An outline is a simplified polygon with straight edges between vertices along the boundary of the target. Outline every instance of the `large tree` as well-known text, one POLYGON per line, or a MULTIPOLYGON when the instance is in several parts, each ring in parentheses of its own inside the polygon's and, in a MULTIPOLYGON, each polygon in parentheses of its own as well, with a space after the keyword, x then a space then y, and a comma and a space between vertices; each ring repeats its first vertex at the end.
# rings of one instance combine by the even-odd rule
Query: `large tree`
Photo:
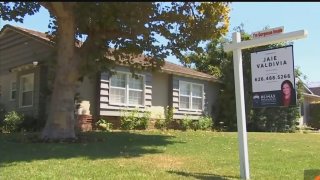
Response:
POLYGON ((47 9, 53 19, 49 26, 51 29, 50 33, 56 48, 56 68, 50 107, 49 116, 42 134, 42 139, 54 139, 75 138, 73 111, 77 80, 89 72, 95 72, 112 68, 116 64, 123 63, 129 65, 132 71, 147 69, 156 69, 163 65, 164 59, 171 53, 179 58, 183 58, 183 52, 199 52, 203 49, 198 45, 204 41, 221 37, 227 32, 229 23, 229 4, 225 2, 206 2, 202 3, 196 2, 142 2, 138 3, 120 2, 92 2, 88 3, 70 2, 18 2, 12 3, 0 2, 0 17, 4 20, 11 20, 23 22, 23 17, 27 14, 32 15, 40 10, 41 6, 47 9), (142 54, 145 59, 145 63, 137 63, 132 59, 142 54), (87 37, 84 42, 78 42, 77 38, 83 36, 87 37), (164 38, 164 43, 159 43, 159 38, 164 38))

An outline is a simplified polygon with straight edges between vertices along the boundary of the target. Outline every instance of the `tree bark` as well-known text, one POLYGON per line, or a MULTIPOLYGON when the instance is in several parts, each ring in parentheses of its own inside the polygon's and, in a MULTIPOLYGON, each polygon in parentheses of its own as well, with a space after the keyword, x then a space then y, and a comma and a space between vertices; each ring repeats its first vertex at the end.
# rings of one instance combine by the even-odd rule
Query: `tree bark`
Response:
POLYGON ((53 91, 50 102, 48 118, 45 126, 40 137, 45 140, 64 139, 76 139, 75 130, 74 107, 74 97, 76 90, 76 86, 78 79, 80 75, 79 69, 80 59, 77 59, 77 56, 75 52, 75 24, 73 10, 71 6, 69 8, 67 3, 52 3, 52 8, 57 18, 58 26, 58 35, 57 46, 58 50, 57 59, 57 65, 54 82, 53 91))

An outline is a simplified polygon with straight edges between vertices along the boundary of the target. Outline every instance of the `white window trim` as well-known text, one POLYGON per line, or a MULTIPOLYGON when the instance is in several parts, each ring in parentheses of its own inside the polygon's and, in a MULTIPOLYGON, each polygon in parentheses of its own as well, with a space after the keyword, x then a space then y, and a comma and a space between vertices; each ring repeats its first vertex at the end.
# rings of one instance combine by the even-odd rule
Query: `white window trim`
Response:
MULTIPOLYGON (((145 85, 146 87, 145 80, 145 75, 141 74, 136 74, 142 77, 143 85, 142 90, 138 89, 133 89, 129 88, 129 76, 133 73, 121 71, 117 71, 117 73, 121 74, 125 74, 126 79, 125 84, 125 88, 116 87, 112 87, 111 84, 111 76, 109 79, 109 92, 111 88, 120 89, 124 89, 125 91, 125 103, 118 103, 112 102, 110 97, 109 98, 109 104, 112 105, 122 106, 131 107, 145 107, 145 85), (142 92, 142 105, 140 104, 129 104, 129 90, 142 92)), ((110 96, 110 92, 109 95, 110 96)))
POLYGON ((19 107, 22 108, 29 107, 33 107, 34 89, 34 83, 35 85, 34 80, 34 73, 29 73, 31 74, 28 74, 20 76, 19 87, 19 107), (32 99, 31 103, 32 101, 31 105, 23 106, 22 105, 22 94, 23 94, 21 82, 22 82, 22 78, 26 77, 30 77, 28 76, 32 76, 33 80, 33 87, 32 94, 32 98, 30 99, 32 99))
POLYGON ((11 81, 10 84, 10 101, 15 101, 17 97, 17 82, 15 81, 11 81), (11 85, 14 83, 16 83, 16 88, 15 89, 16 95, 15 99, 12 99, 13 86, 11 85))
POLYGON ((179 80, 179 94, 178 98, 179 102, 179 110, 189 111, 202 112, 204 109, 204 84, 201 84, 195 83, 179 80), (202 98, 202 109, 192 109, 192 98, 200 98, 198 99, 202 98), (197 85, 202 87, 202 97, 197 96, 193 96, 192 93, 192 89, 193 85, 197 85), (190 95, 181 95, 181 85, 182 83, 189 84, 190 84, 190 95), (180 97, 181 96, 190 98, 189 99, 189 108, 181 108, 180 97))

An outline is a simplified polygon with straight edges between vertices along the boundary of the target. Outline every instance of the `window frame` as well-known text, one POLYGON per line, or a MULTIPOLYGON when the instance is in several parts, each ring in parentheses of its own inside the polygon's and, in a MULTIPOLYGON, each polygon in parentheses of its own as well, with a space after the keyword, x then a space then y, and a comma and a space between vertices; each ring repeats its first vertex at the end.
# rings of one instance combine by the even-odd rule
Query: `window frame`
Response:
POLYGON ((17 98, 17 81, 11 81, 10 84, 10 101, 15 101, 17 98), (15 92, 15 98, 12 98, 12 94, 14 90, 15 92), (16 84, 15 89, 13 89, 13 83, 15 83, 16 84))
POLYGON ((179 99, 178 97, 179 103, 179 110, 189 111, 202 112, 204 109, 204 84, 190 82, 179 80, 179 99), (202 89, 201 94, 202 92, 202 97, 197 96, 193 96, 192 93, 192 91, 193 85, 200 86, 202 89), (182 83, 190 85, 190 94, 188 95, 181 95, 181 84, 184 84, 182 83), (202 108, 200 109, 193 109, 193 104, 192 106, 193 101, 191 100, 194 98, 198 98, 200 99, 201 97, 202 108), (181 105, 181 100, 180 98, 181 96, 186 97, 190 98, 189 99, 189 108, 182 108, 181 105))
POLYGON ((22 108, 29 107, 33 107, 34 101, 34 88, 35 90, 34 85, 35 87, 34 78, 34 73, 30 73, 28 74, 27 74, 20 76, 19 81, 20 79, 19 84, 19 107, 22 108), (21 90, 23 89, 22 83, 22 79, 26 77, 32 77, 32 90, 31 105, 27 105, 23 106, 22 103, 23 99, 22 97, 23 93, 27 92, 31 92, 29 91, 25 91, 21 90))
POLYGON ((121 71, 117 71, 116 73, 123 74, 125 74, 125 88, 119 87, 114 87, 110 84, 112 84, 112 76, 110 76, 109 81, 109 104, 112 105, 122 106, 133 107, 145 107, 145 88, 146 84, 145 83, 145 75, 141 74, 135 74, 142 77, 142 90, 139 89, 135 89, 129 88, 129 78, 132 73, 128 72, 121 71), (120 89, 125 90, 125 103, 121 103, 113 102, 111 100, 111 92, 110 94, 111 88, 120 89), (129 104, 129 92, 131 91, 142 92, 142 104, 129 104))

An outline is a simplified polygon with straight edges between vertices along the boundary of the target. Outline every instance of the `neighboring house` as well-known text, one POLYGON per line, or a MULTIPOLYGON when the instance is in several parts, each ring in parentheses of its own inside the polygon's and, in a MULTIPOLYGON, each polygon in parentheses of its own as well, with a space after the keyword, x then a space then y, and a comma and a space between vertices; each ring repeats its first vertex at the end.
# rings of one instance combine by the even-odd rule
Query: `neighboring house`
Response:
MULTIPOLYGON (((152 111, 152 118, 164 118, 164 109, 168 106, 174 108, 174 119, 182 119, 187 115, 191 118, 195 119, 205 115, 215 116, 217 109, 217 98, 220 82, 213 76, 203 73, 178 65, 168 62, 157 72, 146 72, 140 73, 138 79, 132 78, 129 69, 124 66, 119 66, 115 68, 117 74, 113 75, 102 72, 92 79, 87 78, 79 85, 78 92, 82 100, 86 100, 90 102, 90 111, 96 121, 102 115, 119 122, 119 117, 123 110, 134 109, 138 108, 143 111, 146 110, 152 111)), ((50 59, 53 47, 49 40, 44 33, 39 32, 9 25, 5 25, 0 32, 0 103, 5 105, 8 110, 15 110, 40 119, 46 119, 49 100, 46 91, 48 83, 48 67, 45 62, 50 59)))
POLYGON ((301 108, 301 117, 299 126, 300 125, 308 125, 309 119, 310 119, 309 114, 310 114, 309 109, 310 104, 315 103, 320 103, 320 87, 308 87, 304 84, 303 100, 303 104, 301 108))
POLYGON ((320 96, 320 87, 309 87, 309 90, 314 94, 320 96))

